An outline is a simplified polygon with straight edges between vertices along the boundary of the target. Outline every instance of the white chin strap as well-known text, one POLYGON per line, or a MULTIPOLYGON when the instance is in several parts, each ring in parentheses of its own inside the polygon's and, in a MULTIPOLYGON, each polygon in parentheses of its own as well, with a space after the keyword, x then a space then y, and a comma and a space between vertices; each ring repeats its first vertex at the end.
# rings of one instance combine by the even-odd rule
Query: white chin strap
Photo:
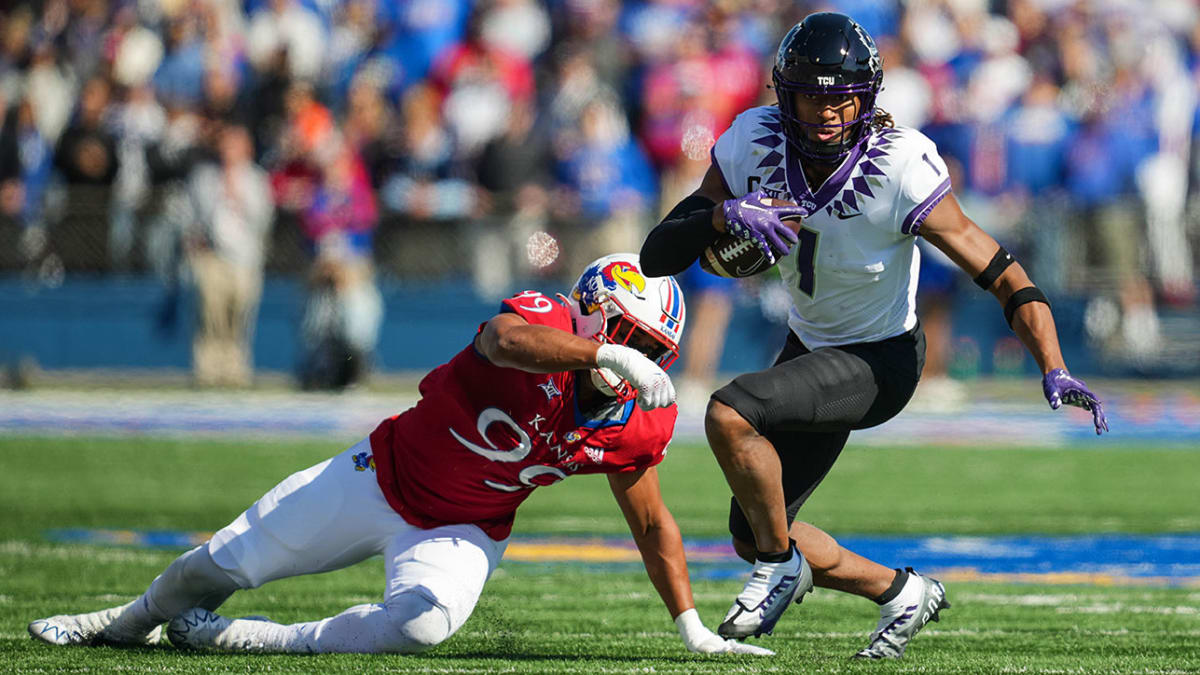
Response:
POLYGON ((591 380, 594 386, 604 395, 615 398, 618 395, 609 382, 620 382, 621 378, 614 373, 611 369, 605 368, 597 368, 590 371, 591 380))

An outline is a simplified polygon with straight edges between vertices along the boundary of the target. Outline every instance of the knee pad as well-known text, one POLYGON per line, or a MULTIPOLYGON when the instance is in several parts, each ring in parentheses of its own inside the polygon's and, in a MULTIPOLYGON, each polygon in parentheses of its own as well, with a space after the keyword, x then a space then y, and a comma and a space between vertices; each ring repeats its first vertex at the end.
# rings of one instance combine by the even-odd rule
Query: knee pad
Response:
POLYGON ((434 600, 417 590, 412 590, 398 595, 390 599, 384 604, 388 618, 389 643, 395 641, 389 651, 410 652, 421 652, 431 648, 446 640, 453 632, 449 615, 446 609, 434 600))

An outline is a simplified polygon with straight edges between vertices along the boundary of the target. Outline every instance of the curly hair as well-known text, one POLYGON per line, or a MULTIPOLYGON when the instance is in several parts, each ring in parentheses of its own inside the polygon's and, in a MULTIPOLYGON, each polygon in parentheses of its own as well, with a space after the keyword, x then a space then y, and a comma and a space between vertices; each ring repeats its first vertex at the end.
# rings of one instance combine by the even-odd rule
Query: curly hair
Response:
POLYGON ((875 132, 885 128, 894 128, 895 124, 892 115, 886 111, 880 108, 875 108, 873 116, 870 125, 875 132))

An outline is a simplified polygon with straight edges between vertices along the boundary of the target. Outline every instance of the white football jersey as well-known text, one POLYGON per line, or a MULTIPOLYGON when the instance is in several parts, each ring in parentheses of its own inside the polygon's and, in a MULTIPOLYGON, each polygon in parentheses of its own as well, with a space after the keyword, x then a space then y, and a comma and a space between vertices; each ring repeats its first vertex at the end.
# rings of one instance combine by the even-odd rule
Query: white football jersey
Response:
POLYGON ((712 157, 732 195, 741 196, 761 188, 770 196, 798 203, 810 214, 802 220, 798 243, 778 264, 793 301, 788 324, 808 349, 888 339, 916 326, 915 302, 919 264, 916 236, 925 216, 951 191, 948 171, 933 142, 917 130, 903 127, 876 131, 844 160, 824 184, 811 189, 801 168, 798 154, 785 142, 777 106, 754 107, 739 115, 713 147, 712 157))

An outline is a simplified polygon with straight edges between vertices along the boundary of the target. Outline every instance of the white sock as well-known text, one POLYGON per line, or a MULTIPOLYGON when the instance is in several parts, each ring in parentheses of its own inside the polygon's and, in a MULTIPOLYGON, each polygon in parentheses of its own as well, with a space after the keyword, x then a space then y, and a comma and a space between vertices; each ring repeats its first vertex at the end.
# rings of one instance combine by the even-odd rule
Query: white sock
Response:
POLYGON ((240 586, 213 561, 205 544, 178 557, 157 577, 143 594, 126 608, 107 630, 110 634, 124 636, 144 636, 156 627, 192 607, 203 607, 214 611, 240 586))
POLYGON ((924 586, 921 578, 916 574, 910 572, 907 580, 899 593, 890 601, 881 605, 881 615, 888 616, 899 614, 908 607, 916 604, 920 601, 919 594, 924 586))

